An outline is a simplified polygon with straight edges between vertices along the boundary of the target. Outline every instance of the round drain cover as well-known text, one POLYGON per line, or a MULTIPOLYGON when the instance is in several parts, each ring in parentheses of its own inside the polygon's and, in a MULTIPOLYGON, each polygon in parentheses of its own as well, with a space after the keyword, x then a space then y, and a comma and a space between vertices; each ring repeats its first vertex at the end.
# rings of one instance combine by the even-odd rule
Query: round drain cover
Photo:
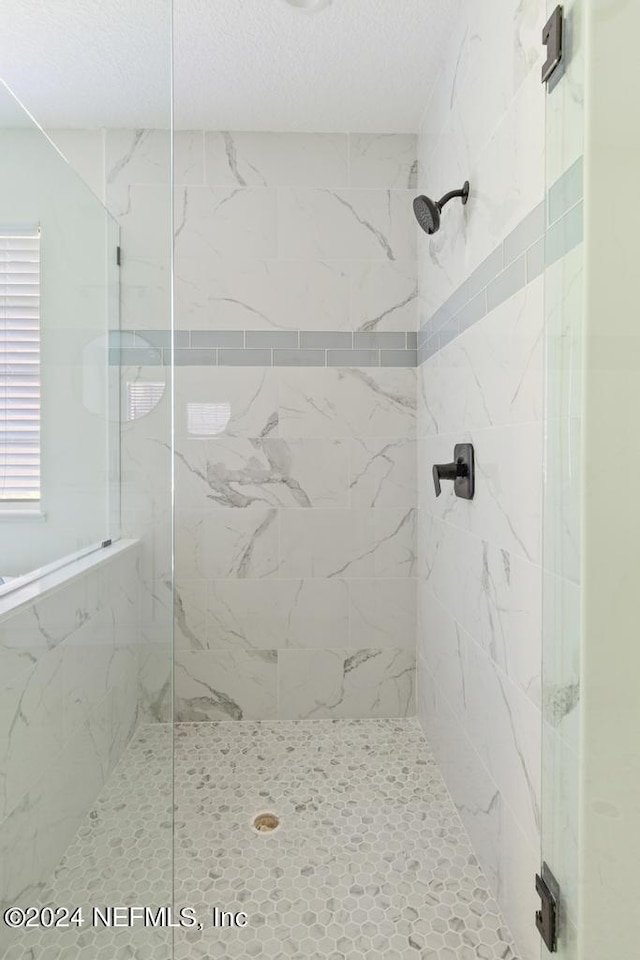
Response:
POLYGON ((264 833, 269 833, 275 831, 280 825, 279 817, 273 813, 263 813, 256 816, 253 821, 253 827, 257 832, 264 833))

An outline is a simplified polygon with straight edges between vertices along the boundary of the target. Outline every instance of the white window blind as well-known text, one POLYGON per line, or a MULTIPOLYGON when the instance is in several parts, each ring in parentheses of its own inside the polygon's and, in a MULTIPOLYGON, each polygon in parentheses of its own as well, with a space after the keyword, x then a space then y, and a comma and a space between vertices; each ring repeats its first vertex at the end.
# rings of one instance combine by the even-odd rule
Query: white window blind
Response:
POLYGON ((40 497, 40 231, 38 226, 5 227, 0 223, 0 504, 38 502, 40 497))

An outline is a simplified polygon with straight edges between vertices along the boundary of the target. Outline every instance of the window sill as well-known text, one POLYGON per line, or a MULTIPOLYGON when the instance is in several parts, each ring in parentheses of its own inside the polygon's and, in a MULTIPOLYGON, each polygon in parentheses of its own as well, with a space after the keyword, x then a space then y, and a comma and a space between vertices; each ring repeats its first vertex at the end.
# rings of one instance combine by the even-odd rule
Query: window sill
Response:
POLYGON ((4 505, 0 507, 0 523, 4 522, 21 521, 45 521, 48 517, 39 505, 35 507, 12 507, 4 505))

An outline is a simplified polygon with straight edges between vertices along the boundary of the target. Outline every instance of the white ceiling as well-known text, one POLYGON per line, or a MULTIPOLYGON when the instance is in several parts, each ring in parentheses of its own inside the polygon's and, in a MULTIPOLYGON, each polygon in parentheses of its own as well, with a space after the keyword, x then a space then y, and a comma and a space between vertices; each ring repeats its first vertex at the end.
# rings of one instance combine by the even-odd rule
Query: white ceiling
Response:
MULTIPOLYGON (((283 0, 174 0, 176 127, 184 128, 392 132, 416 131, 438 73, 437 55, 459 0, 336 0, 316 13, 291 7, 283 0)), ((44 127, 169 126, 169 0, 4 0, 0 4, 0 74, 44 127)))

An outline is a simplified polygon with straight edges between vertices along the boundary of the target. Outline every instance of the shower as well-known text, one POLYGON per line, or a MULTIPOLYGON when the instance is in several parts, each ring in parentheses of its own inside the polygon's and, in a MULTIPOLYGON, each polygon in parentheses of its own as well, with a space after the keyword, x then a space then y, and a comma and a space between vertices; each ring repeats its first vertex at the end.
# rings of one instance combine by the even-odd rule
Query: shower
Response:
POLYGON ((467 203, 469 195, 470 186, 467 180, 461 189, 449 192, 443 196, 440 200, 435 202, 430 198, 424 195, 419 196, 413 200, 413 207, 416 218, 421 228, 429 235, 435 234, 439 230, 440 224, 440 215, 443 208, 449 201, 455 198, 461 198, 463 205, 467 203))

